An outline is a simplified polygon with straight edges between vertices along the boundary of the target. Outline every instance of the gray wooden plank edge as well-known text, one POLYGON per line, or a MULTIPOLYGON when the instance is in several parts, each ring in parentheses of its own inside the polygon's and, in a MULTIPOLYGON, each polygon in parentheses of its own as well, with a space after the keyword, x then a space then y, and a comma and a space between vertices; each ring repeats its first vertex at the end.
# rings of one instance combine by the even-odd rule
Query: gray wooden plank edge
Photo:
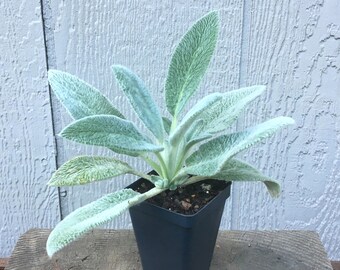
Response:
MULTIPOLYGON (((332 268, 318 235, 314 232, 308 231, 220 231, 218 238, 212 263, 211 270, 240 270, 244 269, 261 270, 273 269, 280 270, 291 270, 295 269, 304 270, 331 270, 332 268)), ((82 238, 74 242, 58 253, 50 260, 47 255, 45 249, 45 244, 50 231, 46 229, 33 229, 21 236, 13 252, 6 270, 23 269, 49 269, 89 269, 142 270, 133 231, 127 230, 94 230, 82 238)))
POLYGON ((4 270, 8 263, 8 260, 10 259, 6 258, 0 258, 0 270, 4 270))

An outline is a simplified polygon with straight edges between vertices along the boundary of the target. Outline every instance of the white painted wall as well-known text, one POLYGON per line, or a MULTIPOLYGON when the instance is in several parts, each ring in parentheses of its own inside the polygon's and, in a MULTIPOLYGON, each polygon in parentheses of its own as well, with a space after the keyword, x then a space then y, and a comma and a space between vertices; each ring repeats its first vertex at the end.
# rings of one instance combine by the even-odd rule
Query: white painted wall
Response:
MULTIPOLYGON (((282 183, 283 193, 279 200, 272 201, 261 184, 235 184, 222 221, 222 229, 298 229, 318 231, 330 257, 340 260, 340 201, 339 166, 338 162, 340 137, 339 133, 340 63, 340 26, 338 19, 340 5, 338 0, 312 1, 254 1, 193 1, 160 1, 152 0, 130 1, 104 1, 88 2, 80 1, 44 0, 44 17, 47 46, 48 65, 77 75, 102 90, 129 119, 137 120, 113 79, 110 68, 113 63, 127 65, 143 78, 164 112, 163 88, 170 57, 180 37, 195 20, 210 10, 219 10, 221 22, 221 31, 214 59, 197 95, 193 98, 193 102, 206 94, 217 91, 224 92, 241 86, 263 83, 268 85, 268 92, 250 107, 237 123, 239 129, 278 115, 290 115, 298 122, 296 126, 282 132, 266 143, 241 155, 247 160, 282 183)), ((130 177, 122 177, 117 180, 61 190, 61 208, 63 215, 109 192, 122 187, 134 180, 130 177)), ((110 154, 103 149, 80 146, 74 143, 57 139, 57 158, 58 166, 77 154, 110 154)), ((33 111, 37 132, 42 128, 42 117, 48 127, 43 137, 47 142, 39 147, 39 151, 49 157, 54 156, 53 149, 45 145, 52 137, 50 114, 37 108, 49 108, 50 104, 48 100, 44 107, 36 105, 33 111)), ((53 198, 48 205, 57 208, 57 200, 47 191, 34 186, 15 196, 5 197, 0 189, 0 199, 5 198, 5 207, 0 206, 0 222, 3 209, 20 209, 20 199, 33 191, 43 198, 53 198)), ((70 118, 52 96, 54 124, 56 132, 70 122, 70 118)), ((14 242, 23 230, 17 231, 11 228, 6 235, 1 230, 0 239, 13 238, 0 255, 9 255, 14 242)), ((9 110, 10 85, 4 79, 1 83, 1 105, 4 111, 9 110)), ((27 52, 34 42, 38 42, 37 56, 45 54, 40 27, 36 37, 22 43, 27 52)), ((10 190, 13 183, 19 181, 15 173, 1 171, 1 178, 6 175, 5 189, 10 190)), ((46 90, 46 64, 43 57, 38 64, 42 74, 37 83, 46 90)), ((128 215, 123 215, 110 225, 116 228, 131 227, 128 215)), ((43 182, 48 180, 49 174, 55 165, 52 160, 48 159, 48 171, 39 172, 38 177, 43 182)), ((3 159, 2 169, 20 163, 21 159, 3 159)), ((10 71, 21 65, 25 66, 25 60, 17 57, 17 61, 6 67, 10 71)), ((27 32, 24 21, 15 21, 19 35, 27 32)), ((129 164, 148 170, 144 163, 128 157, 129 164)), ((58 218, 58 213, 47 208, 46 212, 54 222, 58 218)), ((28 73, 22 75, 27 80, 32 80, 34 72, 31 68, 28 73)), ((29 227, 21 215, 22 220, 14 224, 22 228, 29 227)), ((7 122, 1 122, 1 130, 14 120, 12 115, 7 122)), ((18 131, 20 143, 26 145, 25 136, 18 131)), ((0 28, 0 38, 4 37, 10 30, 0 28)), ((28 87, 24 90, 29 95, 34 95, 36 90, 28 87)), ((20 12, 6 4, 7 12, 20 12)), ((35 18, 31 15, 24 19, 28 24, 35 18)), ((11 58, 0 59, 0 64, 10 62, 11 58)), ((18 103, 19 116, 26 115, 18 103)), ((6 210, 5 218, 10 219, 11 214, 6 210)), ((13 226, 13 221, 7 221, 6 226, 13 226)), ((20 176, 27 179, 27 173, 23 172, 20 176)), ((1 15, 8 20, 9 15, 5 13, 1 15)), ((12 40, 19 37, 14 35, 7 39, 12 40)), ((11 51, 10 46, 1 51, 11 51)), ((29 16, 32 9, 24 13, 29 16)), ((6 76, 13 79, 16 75, 6 76)), ((12 138, 6 137, 14 144, 12 138)), ((0 229, 5 227, 0 223, 0 229)))
POLYGON ((245 155, 248 161, 255 164, 266 173, 282 182, 283 193, 279 200, 273 202, 257 187, 246 184, 237 186, 234 190, 233 223, 231 228, 244 229, 292 229, 315 230, 319 233, 330 257, 336 259, 340 259, 340 166, 339 162, 340 146, 340 27, 339 18, 340 2, 331 0, 319 1, 254 1, 245 7, 246 18, 242 44, 241 85, 247 85, 255 83, 267 83, 270 90, 259 102, 252 107, 240 123, 240 126, 247 125, 275 115, 283 114, 292 116, 297 122, 296 128, 283 132, 268 143, 245 155), (262 115, 257 114, 261 105, 262 115))
POLYGON ((0 257, 9 256, 19 236, 30 228, 53 227, 59 219, 58 190, 48 188, 45 183, 55 169, 55 149, 52 129, 51 110, 48 90, 43 30, 41 18, 40 1, 0 1, 0 137, 0 257))

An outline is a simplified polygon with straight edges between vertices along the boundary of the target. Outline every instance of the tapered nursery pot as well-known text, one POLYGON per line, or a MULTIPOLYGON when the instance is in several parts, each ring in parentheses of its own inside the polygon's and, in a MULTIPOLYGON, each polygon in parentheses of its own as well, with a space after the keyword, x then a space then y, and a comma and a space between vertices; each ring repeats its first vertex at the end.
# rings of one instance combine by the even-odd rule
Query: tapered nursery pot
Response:
MULTIPOLYGON (((224 190, 223 190, 206 205, 196 213, 192 215, 185 215, 176 213, 152 204, 146 201, 129 209, 143 268, 145 270, 208 270, 210 265, 220 224, 221 219, 226 199, 230 196, 230 192, 231 182, 229 182, 224 190)), ((128 187, 135 190, 145 179, 139 179, 128 187)))

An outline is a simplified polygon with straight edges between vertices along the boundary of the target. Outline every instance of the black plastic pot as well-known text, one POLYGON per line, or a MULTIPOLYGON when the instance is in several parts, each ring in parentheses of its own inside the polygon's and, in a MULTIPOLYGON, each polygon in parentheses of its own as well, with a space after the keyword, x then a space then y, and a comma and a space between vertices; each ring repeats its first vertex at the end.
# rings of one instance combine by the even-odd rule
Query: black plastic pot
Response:
MULTIPOLYGON (((154 205, 148 202, 144 202, 129 209, 143 268, 145 270, 209 270, 221 219, 226 199, 230 196, 231 181, 226 188, 221 192, 204 207, 199 211, 193 215, 182 215, 154 205)), ((139 179, 128 187, 133 189, 139 186, 141 181, 147 181, 143 179, 139 179)))

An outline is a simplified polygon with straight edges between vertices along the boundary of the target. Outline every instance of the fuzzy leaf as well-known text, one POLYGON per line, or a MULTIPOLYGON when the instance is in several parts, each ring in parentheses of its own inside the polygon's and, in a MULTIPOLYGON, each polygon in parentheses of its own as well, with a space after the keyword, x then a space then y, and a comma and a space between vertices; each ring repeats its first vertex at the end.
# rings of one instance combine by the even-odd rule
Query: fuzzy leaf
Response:
POLYGON ((196 144, 208 139, 209 139, 213 136, 212 135, 203 131, 202 132, 203 122, 201 119, 195 121, 188 130, 185 135, 185 146, 187 151, 189 149, 196 144))
POLYGON ((169 134, 171 129, 171 120, 165 117, 162 117, 163 123, 164 128, 167 134, 169 134))
POLYGON ((255 168, 248 164, 242 161, 235 159, 230 159, 223 165, 219 173, 210 177, 212 179, 222 180, 227 181, 259 181, 263 182, 266 186, 269 192, 272 197, 278 197, 280 193, 280 186, 277 182, 270 178, 264 175, 259 171, 255 168))
POLYGON ((171 60, 165 87, 166 97, 166 104, 169 112, 176 118, 192 95, 196 90, 208 66, 215 48, 218 32, 218 16, 216 12, 211 12, 196 22, 184 36, 178 45, 171 60))
POLYGON ((70 140, 81 143, 107 147, 116 152, 134 156, 146 152, 157 152, 163 150, 162 147, 152 144, 148 138, 144 137, 130 121, 124 120, 115 116, 103 115, 99 115, 95 116, 91 116, 75 121, 68 126, 61 132, 61 136, 70 140))
POLYGON ((104 95, 103 95, 96 89, 92 86, 76 77, 68 73, 56 70, 48 70, 48 79, 52 89, 56 95, 63 105, 74 119, 80 119, 88 116, 101 114, 112 115, 122 118, 124 117, 107 99, 104 95))
MULTIPOLYGON (((196 119, 200 119, 201 114, 206 110, 207 110, 215 104, 222 98, 222 94, 218 93, 213 93, 203 98, 195 104, 191 110, 187 113, 180 123, 176 128, 173 134, 171 135, 170 140, 171 144, 177 144, 187 131, 191 129, 190 127, 195 123, 196 119)), ((203 124, 202 122, 201 125, 203 124)))
POLYGON ((201 125, 201 132, 205 134, 213 134, 226 129, 230 124, 236 120, 239 114, 249 102, 257 97, 265 90, 265 86, 253 86, 231 91, 223 94, 217 93, 209 95, 202 99, 187 113, 170 138, 170 142, 174 145, 196 119, 199 119, 204 122, 201 125))
POLYGON ((192 124, 188 129, 184 137, 185 138, 185 142, 187 143, 193 139, 197 136, 197 134, 201 133, 201 130, 203 122, 200 118, 199 120, 197 120, 193 123, 192 124))
POLYGON ((101 198, 74 211, 59 223, 56 226, 49 236, 46 247, 47 249, 47 254, 51 257, 54 253, 58 251, 74 240, 93 228, 101 225, 111 220, 115 217, 119 215, 130 207, 146 199, 144 195, 129 189, 124 189, 119 191, 109 194, 101 198), (133 204, 131 201, 133 198, 133 204))
POLYGON ((257 85, 253 86, 247 87, 236 90, 231 91, 224 93, 220 99, 216 102, 201 112, 198 118, 203 120, 202 131, 206 133, 210 133, 213 134, 224 130, 230 126, 237 118, 240 113, 242 112, 246 105, 264 92, 266 86, 257 85))
POLYGON ((53 186, 67 186, 80 185, 87 184, 93 182, 107 179, 115 177, 120 175, 129 173, 134 174, 134 170, 126 163, 116 159, 108 157, 90 156, 79 156, 68 161, 59 168, 53 175, 48 185, 53 186))
POLYGON ((254 127, 241 132, 234 133, 220 136, 200 146, 198 150, 189 157, 186 162, 187 167, 183 169, 188 174, 204 176, 211 176, 216 174, 221 170, 228 160, 240 152, 254 145, 264 139, 269 137, 284 126, 294 124, 294 120, 288 117, 278 117, 260 124, 254 127))
POLYGON ((162 119, 157 106, 156 105, 144 83, 141 79, 130 70, 125 67, 118 65, 114 65, 112 69, 119 84, 121 88, 127 97, 134 110, 145 125, 155 136, 159 141, 162 141, 164 137, 164 131, 162 119))
POLYGON ((202 134, 196 137, 194 137, 189 141, 187 142, 186 149, 190 149, 193 146, 203 141, 210 139, 213 136, 209 134, 202 134))

